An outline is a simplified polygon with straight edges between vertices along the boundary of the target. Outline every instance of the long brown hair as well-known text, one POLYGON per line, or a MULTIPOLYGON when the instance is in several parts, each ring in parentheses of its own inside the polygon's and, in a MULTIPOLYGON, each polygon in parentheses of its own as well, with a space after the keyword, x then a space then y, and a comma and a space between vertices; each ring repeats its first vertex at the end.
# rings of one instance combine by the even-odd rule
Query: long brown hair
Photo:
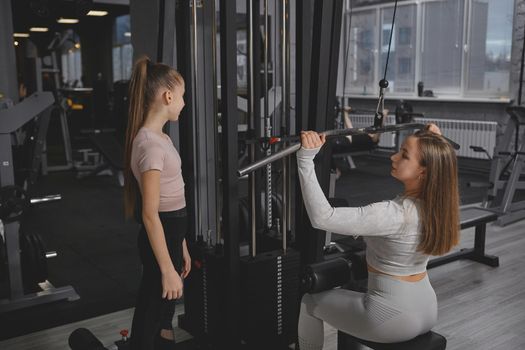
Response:
POLYGON ((418 140, 418 145, 420 165, 427 168, 422 180, 419 196, 421 204, 420 208, 421 226, 423 237, 418 247, 419 251, 431 255, 442 255, 448 252, 451 248, 459 243, 460 226, 459 207, 459 197, 456 154, 454 149, 443 137, 428 131, 419 131, 412 136, 418 140))
POLYGON ((167 88, 173 91, 176 86, 184 86, 184 81, 181 75, 173 68, 164 64, 151 62, 148 57, 142 56, 135 62, 131 76, 129 90, 129 112, 125 143, 124 166, 124 204, 126 217, 131 217, 134 213, 136 201, 136 195, 138 191, 138 186, 131 169, 131 156, 133 141, 139 130, 143 125, 149 110, 155 98, 157 91, 161 88, 167 88))

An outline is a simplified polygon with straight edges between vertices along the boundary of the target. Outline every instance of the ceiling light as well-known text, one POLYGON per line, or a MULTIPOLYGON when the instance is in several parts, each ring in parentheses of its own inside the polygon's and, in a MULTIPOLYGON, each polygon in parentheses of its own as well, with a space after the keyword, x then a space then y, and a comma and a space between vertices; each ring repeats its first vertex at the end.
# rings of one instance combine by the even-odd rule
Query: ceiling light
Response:
POLYGON ((29 37, 29 33, 13 33, 13 36, 16 37, 20 37, 25 38, 29 37))
POLYGON ((131 37, 131 32, 125 32, 124 35, 126 37, 131 37))
POLYGON ((30 30, 32 32, 47 32, 49 29, 45 27, 31 27, 30 30))
POLYGON ((61 18, 57 20, 58 23, 65 24, 75 24, 79 22, 79 20, 78 19, 70 18, 61 18))
POLYGON ((105 16, 109 13, 106 11, 92 10, 87 13, 88 16, 105 16))
POLYGON ((14 46, 18 46, 19 44, 19 42, 18 41, 14 41, 14 46))

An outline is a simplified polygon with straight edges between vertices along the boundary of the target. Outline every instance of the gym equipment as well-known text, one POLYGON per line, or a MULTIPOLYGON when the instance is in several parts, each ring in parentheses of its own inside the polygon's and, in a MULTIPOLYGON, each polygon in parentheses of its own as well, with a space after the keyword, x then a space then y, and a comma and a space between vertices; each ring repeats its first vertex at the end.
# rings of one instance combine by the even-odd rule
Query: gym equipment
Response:
POLYGON ((24 189, 20 187, 15 185, 0 187, 0 219, 5 223, 10 223, 19 220, 24 210, 29 206, 30 202, 27 193, 24 189))
POLYGON ((345 285, 350 280, 352 263, 343 258, 337 258, 308 265, 305 268, 301 278, 301 291, 307 293, 316 293, 345 285))
MULTIPOLYGON (((0 300, 0 312, 9 311, 17 309, 64 299, 74 300, 80 298, 71 286, 55 288, 49 283, 45 285, 45 290, 26 293, 25 287, 32 287, 46 275, 45 260, 44 256, 48 256, 45 252, 41 238, 33 235, 25 237, 20 236, 18 219, 27 205, 28 197, 22 189, 13 186, 15 181, 11 142, 11 134, 33 119, 39 123, 38 131, 34 145, 31 167, 38 169, 45 140, 51 110, 54 103, 53 95, 49 92, 34 93, 17 105, 0 111, 0 161, 3 166, 0 169, 0 186, 2 195, 1 204, 2 220, 4 224, 4 237, 9 279, 8 298, 0 300), (24 252, 20 253, 23 246, 27 248, 24 252)), ((28 203, 37 203, 60 199, 59 195, 49 197, 30 199, 28 203)), ((29 180, 26 184, 30 185, 33 181, 29 180)), ((56 255, 50 252, 49 257, 56 255)))
MULTIPOLYGON (((422 129, 425 128, 425 124, 413 123, 409 123, 407 124, 389 125, 381 127, 377 127, 373 126, 365 128, 360 128, 338 129, 324 131, 323 133, 328 139, 338 137, 356 135, 376 134, 406 130, 422 129)), ((296 144, 285 148, 244 168, 238 170, 238 175, 241 177, 262 167, 270 163, 296 152, 301 148, 301 143, 296 144)), ((300 136, 290 136, 286 137, 275 137, 267 141, 274 143, 288 141, 296 141, 300 140, 300 136)), ((459 149, 459 145, 453 141, 445 137, 450 144, 456 149, 459 149)))
POLYGON ((71 333, 68 339, 68 344, 72 350, 107 350, 96 336, 92 332, 85 328, 78 328, 71 333))
MULTIPOLYGON (((296 334, 296 319, 298 304, 300 257, 298 251, 288 248, 240 257, 241 320, 240 337, 250 349, 284 347, 293 342, 296 334)), ((192 272, 185 281, 185 315, 179 319, 179 325, 194 335, 211 342, 223 336, 224 315, 229 311, 224 309, 225 291, 223 287, 223 279, 225 268, 225 259, 213 248, 201 243, 190 247, 194 265, 192 272)), ((240 210, 247 216, 249 209, 247 199, 241 201, 240 210)), ((283 236, 283 247, 286 247, 286 238, 283 236)), ((245 224, 249 227, 249 221, 245 224)))
POLYGON ((112 345, 108 347, 104 347, 102 343, 92 332, 85 328, 78 328, 71 333, 68 339, 69 347, 73 350, 129 350, 128 332, 129 331, 125 329, 120 331, 121 339, 117 341, 112 345))
POLYGON ((520 179, 525 160, 525 106, 515 106, 507 108, 507 112, 510 116, 510 120, 507 124, 504 135, 500 137, 500 139, 494 151, 489 178, 489 189, 483 207, 492 211, 498 214, 498 218, 497 223, 502 226, 525 218, 525 201, 514 201, 516 191, 525 189, 525 181, 520 179))
POLYGON ((254 349, 264 349, 280 347, 285 347, 295 340, 297 324, 299 279, 300 261, 300 254, 296 251, 289 248, 286 252, 279 250, 241 258, 241 317, 243 321, 241 325, 241 338, 254 349))
POLYGON ((45 282, 48 276, 47 263, 47 259, 56 257, 57 253, 54 251, 46 251, 42 238, 39 234, 34 233, 28 234, 20 234, 21 264, 23 282, 25 290, 35 292, 40 290, 38 283, 45 282))
POLYGON ((466 249, 440 257, 431 259, 427 264, 427 268, 432 268, 461 259, 467 259, 479 262, 492 267, 499 267, 499 259, 497 256, 487 255, 485 252, 485 243, 486 227, 487 223, 493 222, 498 218, 497 214, 485 209, 477 207, 463 207, 460 211, 460 224, 461 230, 471 227, 475 227, 475 237, 474 248, 466 249))
POLYGON ((96 175, 105 170, 109 169, 121 187, 124 185, 123 168, 124 170, 124 161, 123 157, 124 153, 122 144, 119 143, 114 135, 110 133, 102 132, 96 129, 94 133, 89 135, 90 140, 95 146, 98 151, 102 154, 104 161, 94 169, 87 174, 77 176, 80 178, 84 178, 96 175))
MULTIPOLYGON (((240 200, 237 207, 237 198, 224 198, 223 203, 224 245, 211 245, 202 237, 197 237, 197 243, 189 247, 194 261, 192 272, 185 281, 185 315, 179 319, 179 325, 204 343, 209 343, 212 348, 228 348, 220 345, 239 341, 248 349, 276 349, 286 347, 295 340, 297 323, 300 261, 300 254, 287 246, 288 228, 287 214, 289 198, 287 183, 289 174, 288 167, 284 166, 280 176, 282 186, 276 191, 275 185, 278 181, 267 171, 256 184, 251 177, 248 192, 250 197, 240 200), (239 236, 248 238, 251 231, 250 254, 240 257, 236 232, 244 227, 245 232, 240 232, 239 236), (269 234, 274 234, 273 240, 280 243, 279 248, 268 251, 264 249, 264 244, 257 244, 269 234), (235 322, 237 336, 230 337, 229 323, 236 318, 241 322, 235 322), (240 228, 231 220, 232 209, 235 216, 240 213, 240 228), (236 295, 235 301, 231 300, 231 294, 236 295), (282 228, 276 233, 275 227, 282 228)), ((233 170, 237 165, 237 128, 236 119, 230 119, 236 112, 236 103, 231 104, 225 95, 234 88, 226 89, 230 81, 229 75, 221 77, 222 107, 222 126, 223 145, 222 170, 222 189, 232 197, 236 196, 237 178, 233 170), (235 148, 233 164, 226 152, 235 148)), ((268 96, 265 101, 266 111, 263 118, 256 118, 254 104, 261 100, 249 89, 250 131, 266 129, 257 136, 267 135, 271 130, 271 119, 275 118, 277 109, 270 116, 268 92, 260 94, 268 96), (265 128, 253 125, 264 122, 265 128)), ((235 27, 231 32, 234 41, 222 40, 229 34, 227 25, 231 22, 225 14, 235 16, 235 6, 226 1, 221 1, 221 53, 236 51, 228 49, 228 44, 235 41, 235 27)), ((251 21, 257 16, 258 2, 247 8, 251 21)), ((258 32, 259 25, 254 25, 248 34, 249 47, 254 43, 251 34, 258 32)), ((252 85, 254 76, 260 65, 254 65, 249 81, 252 85)), ((254 145, 249 151, 254 158, 256 153, 254 145)), ((230 62, 222 56, 220 62, 230 62)), ((264 43, 270 42, 267 35, 264 43)), ((268 61, 267 74, 271 66, 268 61)), ((265 18, 270 22, 265 10, 265 18)), ((237 77, 233 74, 233 82, 237 77)), ((254 60, 260 58, 252 56, 254 60)))
POLYGON ((357 338, 340 331, 338 331, 337 344, 337 350, 356 350, 363 349, 362 345, 375 350, 423 350, 421 349, 430 350, 445 350, 447 342, 445 337, 437 333, 430 331, 415 338, 404 342, 396 343, 377 343, 357 338))
MULTIPOLYGON (((248 196, 239 199, 239 230, 242 236, 240 241, 249 241, 249 234, 251 227, 250 214, 251 208, 248 196)), ((271 200, 272 202, 272 206, 277 213, 282 213, 284 208, 283 197, 280 193, 273 192, 271 200)), ((263 222, 264 217, 264 210, 261 210, 257 215, 257 221, 263 222)), ((285 222, 278 222, 281 229, 285 224, 285 222)), ((276 218, 276 223, 280 218, 276 218)), ((281 232, 282 235, 282 229, 281 232)))
MULTIPOLYGON (((0 285, 3 289, 4 285, 4 282, 6 282, 8 274, 7 256, 6 247, 3 234, 3 224, 0 219, 0 285)), ((6 297, 1 292, 0 297, 6 297)))
POLYGON ((524 166, 525 158, 525 108, 522 104, 522 98, 524 74, 525 70, 525 36, 522 45, 518 96, 517 106, 508 107, 506 111, 511 116, 500 142, 496 147, 491 164, 489 189, 488 194, 483 206, 496 212, 500 215, 497 222, 501 226, 520 220, 525 218, 525 200, 513 202, 516 190, 525 189, 525 181, 520 181, 521 174, 524 166), (505 179, 507 169, 511 169, 508 179, 505 179), (513 140, 514 142, 514 149, 511 148, 513 140))
POLYGON ((44 151, 42 155, 42 173, 45 175, 49 171, 59 171, 73 169, 73 156, 67 114, 69 107, 66 100, 61 91, 61 82, 60 71, 57 59, 57 51, 61 49, 67 41, 74 41, 69 31, 64 34, 56 33, 52 40, 46 48, 46 53, 48 56, 37 57, 36 64, 37 91, 42 92, 44 91, 42 78, 44 74, 49 74, 52 78, 52 91, 55 98, 54 108, 58 111, 65 154, 65 164, 49 166, 47 160, 47 148, 45 140, 44 142, 44 151), (45 62, 49 62, 48 66, 45 62))

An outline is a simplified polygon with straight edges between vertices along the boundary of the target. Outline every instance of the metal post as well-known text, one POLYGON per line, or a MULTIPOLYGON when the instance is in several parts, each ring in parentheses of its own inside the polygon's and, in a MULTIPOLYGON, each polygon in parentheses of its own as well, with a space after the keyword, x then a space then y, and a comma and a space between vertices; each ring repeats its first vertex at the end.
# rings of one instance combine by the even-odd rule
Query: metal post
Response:
MULTIPOLYGON (((196 239, 200 239, 203 237, 197 237, 203 233, 198 230, 197 208, 199 207, 199 198, 197 194, 198 180, 196 172, 198 160, 196 156, 195 126, 194 109, 195 108, 194 97, 195 90, 194 88, 192 46, 191 40, 192 36, 191 26, 192 20, 190 5, 192 1, 181 1, 176 8, 176 15, 175 22, 177 38, 176 39, 177 69, 185 79, 185 85, 186 89, 184 99, 189 102, 182 111, 178 124, 181 131, 179 135, 180 153, 182 164, 184 181, 186 185, 185 195, 189 219, 189 229, 188 242, 192 242, 196 239)), ((132 6, 137 2, 132 2, 132 6)))
MULTIPOLYGON (((196 182, 195 181, 196 189, 195 207, 197 216, 197 224, 196 228, 198 237, 199 236, 203 235, 202 224, 201 192, 201 185, 200 177, 201 173, 199 165, 200 153, 200 148, 198 144, 196 132, 200 130, 199 125, 198 90, 197 92, 198 76, 198 60, 197 62, 198 53, 197 18, 197 0, 192 0, 192 14, 191 12, 192 20, 192 69, 193 90, 194 120, 195 121, 193 130, 194 136, 193 138, 195 154, 196 154, 195 168, 196 182)), ((209 237, 205 237, 205 241, 209 241, 209 237)))
MULTIPOLYGON (((294 133, 299 134, 301 130, 306 130, 308 127, 308 116, 309 112, 308 105, 310 88, 312 39, 313 13, 313 0, 303 0, 295 2, 296 8, 296 35, 297 39, 296 52, 296 78, 295 125, 296 129, 294 133)), ((306 231, 308 224, 308 217, 304 206, 299 181, 295 181, 294 191, 296 195, 294 196, 295 204, 295 220, 294 224, 295 228, 295 239, 301 251, 301 259, 303 263, 307 263, 306 250, 306 231)))
MULTIPOLYGON (((288 34, 287 25, 287 18, 288 14, 287 9, 287 0, 281 0, 281 70, 282 97, 281 106, 281 120, 282 130, 289 134, 288 121, 289 116, 288 111, 288 105, 287 64, 287 38, 288 34)), ((288 198, 289 193, 288 188, 288 161, 289 157, 284 157, 282 164, 283 168, 281 180, 282 182, 282 229, 283 251, 286 252, 287 246, 287 234, 289 225, 288 216, 288 205, 289 207, 288 198)))
MULTIPOLYGON (((249 120, 248 123, 250 130, 255 131, 256 129, 255 125, 259 122, 256 121, 255 104, 256 100, 255 87, 255 77, 256 67, 254 67, 254 40, 253 36, 254 20, 254 4, 251 0, 247 0, 248 14, 248 20, 249 24, 248 29, 248 77, 249 85, 248 89, 249 94, 248 115, 249 120)), ((249 177, 249 181, 251 217, 251 256, 256 257, 256 180, 255 173, 250 173, 249 177)), ((257 145, 255 143, 249 146, 250 158, 251 163, 255 161, 255 154, 257 145)), ((259 14, 259 10, 257 7, 257 17, 259 14)))
MULTIPOLYGON (((291 133, 290 102, 291 93, 290 95, 291 88, 290 79, 291 74, 290 63, 290 24, 290 5, 289 0, 285 0, 286 26, 285 25, 286 32, 285 41, 286 45, 285 54, 285 65, 286 69, 285 80, 286 92, 282 94, 287 97, 286 99, 286 103, 283 103, 285 112, 284 118, 286 119, 287 124, 286 126, 287 134, 291 133)), ((287 231, 291 233, 291 227, 292 207, 291 203, 292 193, 291 188, 292 190, 292 172, 291 157, 288 157, 287 160, 288 171, 288 175, 286 179, 287 183, 287 190, 288 202, 286 214, 287 218, 287 231)))
MULTIPOLYGON (((211 42, 212 40, 212 65, 213 75, 212 79, 213 83, 213 106, 214 126, 213 130, 214 148, 215 152, 219 152, 220 147, 218 138, 219 118, 218 112, 217 83, 217 59, 216 55, 217 47, 217 43, 216 12, 215 1, 211 1, 212 35, 211 42)), ((219 182, 216 181, 215 192, 216 204, 216 243, 220 245, 222 238, 221 224, 220 222, 222 210, 220 205, 219 186, 219 182)), ((218 161, 216 161, 216 157, 214 157, 215 163, 215 178, 218 179, 219 177, 218 161)), ((224 190, 224 181, 223 183, 223 192, 224 190)), ((223 207, 225 204, 223 201, 223 207)))
POLYGON ((226 329, 227 333, 224 337, 228 343, 226 348, 236 350, 240 344, 239 326, 240 320, 240 283, 238 217, 238 181, 236 175, 236 170, 238 166, 237 131, 238 121, 237 100, 236 33, 236 3, 230 0, 221 0, 220 4, 221 62, 221 86, 223 121, 223 136, 224 140, 222 152, 223 168, 223 192, 225 228, 225 255, 226 269, 225 280, 228 314, 226 318, 227 322, 226 329))
MULTIPOLYGON (((269 95, 268 91, 269 87, 268 78, 268 22, 269 19, 268 14, 268 0, 264 0, 264 33, 265 31, 264 40, 264 103, 265 131, 265 137, 271 137, 271 120, 269 114, 269 95)), ((266 226, 268 230, 272 227, 272 168, 271 164, 267 164, 266 169, 266 226)), ((266 153, 267 156, 271 155, 271 151, 269 148, 266 153)))

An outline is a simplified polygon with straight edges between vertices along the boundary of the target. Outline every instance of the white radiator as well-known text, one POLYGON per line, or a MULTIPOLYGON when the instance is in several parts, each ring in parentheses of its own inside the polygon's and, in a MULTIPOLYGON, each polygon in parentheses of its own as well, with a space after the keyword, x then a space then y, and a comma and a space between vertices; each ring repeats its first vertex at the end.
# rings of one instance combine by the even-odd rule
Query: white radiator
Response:
MULTIPOLYGON (((445 136, 456 142, 460 145, 460 149, 457 154, 462 157, 487 159, 486 154, 472 151, 469 146, 476 146, 483 147, 489 154, 492 158, 496 142, 496 137, 497 123, 493 122, 469 120, 439 119, 437 118, 415 118, 414 122, 423 124, 434 123, 439 126, 444 136, 445 136)), ((373 125, 374 119, 374 115, 364 114, 349 114, 353 127, 359 128, 373 125)), ((381 135, 379 147, 390 148, 395 148, 396 142, 395 134, 391 133, 381 135)), ((393 115, 386 117, 384 125, 392 125, 396 123, 393 115)))
POLYGON ((476 146, 483 147, 489 154, 492 158, 496 142, 497 122, 493 122, 469 120, 461 120, 429 118, 415 118, 415 123, 435 123, 441 130, 443 135, 460 144, 460 149, 457 154, 462 157, 487 159, 486 153, 474 152, 469 146, 476 146))

